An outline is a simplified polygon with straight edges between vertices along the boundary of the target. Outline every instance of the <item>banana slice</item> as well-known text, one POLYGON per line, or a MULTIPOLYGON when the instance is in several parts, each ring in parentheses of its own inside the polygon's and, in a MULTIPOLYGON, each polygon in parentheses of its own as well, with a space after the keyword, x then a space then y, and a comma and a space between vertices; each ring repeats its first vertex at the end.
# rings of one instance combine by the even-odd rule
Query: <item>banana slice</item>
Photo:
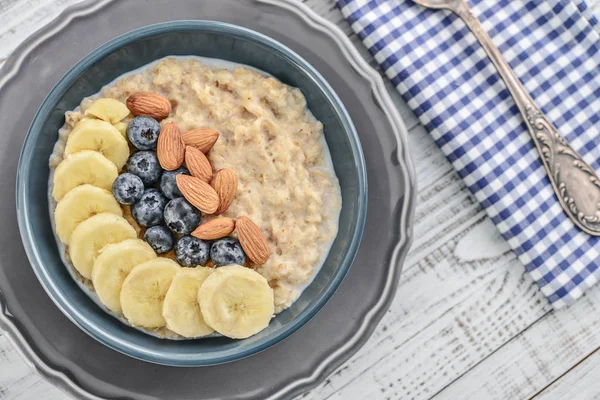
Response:
POLYGON ((198 301, 206 323, 216 331, 230 338, 243 339, 258 333, 267 326, 274 313, 274 294, 266 279, 254 270, 237 265, 231 265, 216 269, 203 283, 198 293, 198 301))
POLYGON ((85 111, 85 115, 91 115, 100 119, 114 124, 120 121, 129 115, 130 112, 126 105, 115 99, 109 98, 100 98, 92 103, 92 105, 85 111))
POLYGON ((126 137, 126 133, 128 125, 126 123, 122 122, 118 122, 112 125, 122 134, 125 139, 126 137))
POLYGON ((154 251, 145 241, 138 239, 128 239, 121 242, 108 245, 101 250, 93 265, 92 274, 92 280, 96 292, 100 300, 107 308, 116 313, 121 313, 122 309, 120 299, 121 289, 126 278, 134 267, 157 257, 154 251))
POLYGON ((165 297, 173 279, 180 268, 178 264, 172 260, 164 258, 157 258, 136 266, 126 278, 121 290, 120 298, 123 314, 129 321, 133 325, 149 328, 156 328, 164 326, 166 322, 162 314, 163 304, 165 297))
POLYGON ((85 184, 70 191, 58 202, 54 213, 56 232, 60 240, 64 243, 68 243, 73 230, 83 221, 94 215, 105 212, 117 215, 122 217, 122 211, 120 205, 109 191, 97 187, 89 184, 85 184))
POLYGON ((205 322, 198 303, 198 290, 207 277, 214 271, 211 268, 201 267, 195 268, 182 268, 177 272, 165 297, 162 312, 167 328, 176 333, 189 338, 204 336, 214 332, 205 322))
POLYGON ((99 152, 115 164, 119 171, 125 164, 129 156, 129 148, 126 140, 116 127, 105 121, 99 120, 87 119, 79 122, 68 136, 64 154, 67 156, 83 150, 94 150, 99 152))
POLYGON ((52 195, 56 201, 61 200, 68 192, 77 187, 84 184, 90 184, 107 190, 111 190, 114 180, 118 177, 118 171, 115 165, 100 153, 95 151, 85 150, 68 156, 59 164, 55 170, 53 178, 53 188, 52 195))
POLYGON ((114 214, 106 213, 102 213, 91 217, 79 224, 72 233, 69 242, 69 255, 74 266, 80 274, 86 278, 90 279, 94 263, 101 249, 108 244, 121 242, 127 239, 132 239, 137 237, 135 229, 122 217, 114 214))

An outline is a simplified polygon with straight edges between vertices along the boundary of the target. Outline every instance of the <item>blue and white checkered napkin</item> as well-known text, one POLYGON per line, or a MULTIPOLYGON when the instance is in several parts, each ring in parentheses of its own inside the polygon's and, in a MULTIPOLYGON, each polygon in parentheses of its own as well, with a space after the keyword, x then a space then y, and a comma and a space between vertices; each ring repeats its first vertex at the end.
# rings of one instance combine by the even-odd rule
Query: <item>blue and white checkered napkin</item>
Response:
MULTIPOLYGON (((459 18, 446 11, 425 10, 409 0, 338 0, 338 5, 353 28, 411 107, 486 211, 553 306, 559 308, 572 302, 600 279, 600 239, 589 236, 574 226, 563 212, 517 108, 492 64, 474 37, 459 18)), ((596 170, 600 170, 600 25, 583 0, 469 0, 470 5, 505 57, 538 104, 559 130, 596 170)))

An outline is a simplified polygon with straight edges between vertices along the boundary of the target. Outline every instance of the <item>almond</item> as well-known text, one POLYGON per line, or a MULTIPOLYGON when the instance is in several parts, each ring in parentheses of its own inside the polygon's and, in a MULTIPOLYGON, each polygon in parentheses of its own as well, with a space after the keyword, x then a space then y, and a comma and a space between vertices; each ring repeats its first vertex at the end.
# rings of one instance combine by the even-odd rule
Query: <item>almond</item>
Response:
POLYGON ((201 151, 194 147, 190 146, 186 146, 185 151, 185 159, 186 165, 192 176, 199 178, 206 182, 210 182, 212 178, 212 168, 210 163, 206 156, 201 151))
POLYGON ((197 238, 205 240, 213 240, 222 238, 227 236, 232 233, 235 227, 235 221, 230 218, 216 218, 200 225, 190 234, 197 238))
POLYGON ((159 162, 163 169, 170 171, 174 170, 180 167, 183 162, 185 153, 185 146, 178 127, 175 123, 169 122, 162 127, 159 135, 157 147, 157 154, 159 162))
POLYGON ((159 121, 169 116, 171 109, 171 105, 168 99, 165 97, 156 93, 148 92, 139 92, 130 96, 126 101, 126 105, 133 115, 138 116, 149 116, 159 121))
POLYGON ((236 229, 241 246, 251 261, 257 264, 265 264, 270 255, 270 250, 267 242, 259 227, 247 217, 243 216, 237 219, 236 224, 236 229))
POLYGON ((236 175, 232 170, 226 169, 221 169, 216 173, 214 178, 211 183, 211 185, 215 190, 219 196, 220 202, 218 209, 215 211, 215 215, 220 215, 228 209, 236 195, 238 183, 238 179, 236 175))
POLYGON ((182 174, 176 175, 176 182, 177 186, 186 200, 201 211, 207 214, 213 214, 217 209, 219 205, 219 198, 216 192, 209 184, 198 178, 182 174))
POLYGON ((213 129, 193 129, 188 131, 183 134, 183 138, 186 146, 191 146, 196 148, 202 152, 207 153, 213 146, 219 137, 219 133, 213 129))

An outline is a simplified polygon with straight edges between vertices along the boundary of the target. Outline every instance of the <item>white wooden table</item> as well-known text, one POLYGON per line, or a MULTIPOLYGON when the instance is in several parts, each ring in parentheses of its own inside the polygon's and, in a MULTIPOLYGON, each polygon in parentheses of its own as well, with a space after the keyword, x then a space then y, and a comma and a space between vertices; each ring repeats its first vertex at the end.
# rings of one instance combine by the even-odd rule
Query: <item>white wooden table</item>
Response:
MULTIPOLYGON (((416 118, 394 91, 390 89, 410 132, 410 147, 415 161, 419 188, 414 243, 406 263, 395 301, 369 341, 360 351, 316 389, 305 395, 306 399, 491 399, 583 399, 600 398, 600 285, 596 286, 574 305, 558 312, 553 311, 485 214, 416 118)), ((20 42, 78 0, 0 0, 0 65, 20 42)), ((24 363, 0 330, 0 399, 67 399, 66 395, 42 379, 24 363)), ((305 0, 315 11, 336 23, 364 50, 331 0, 305 0)), ((593 9, 600 15, 600 0, 588 0, 593 9)))

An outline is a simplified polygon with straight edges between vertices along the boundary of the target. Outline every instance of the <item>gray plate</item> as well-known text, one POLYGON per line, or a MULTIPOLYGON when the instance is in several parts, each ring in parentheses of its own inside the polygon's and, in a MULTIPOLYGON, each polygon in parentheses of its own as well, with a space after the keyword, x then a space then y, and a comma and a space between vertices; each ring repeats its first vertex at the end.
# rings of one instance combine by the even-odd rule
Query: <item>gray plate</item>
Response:
POLYGON ((102 1, 90 0, 72 7, 26 41, 7 61, 0 71, 0 124, 4 133, 0 138, 0 183, 1 187, 0 220, 4 224, 0 233, 0 324, 24 356, 46 378, 78 398, 193 399, 258 399, 292 397, 316 385, 364 344, 389 306, 396 289, 402 264, 411 241, 415 191, 413 169, 406 150, 406 130, 385 89, 381 77, 362 58, 341 30, 294 1, 248 0, 154 0, 102 1), (336 294, 317 316, 285 341, 253 357, 223 365, 199 368, 174 368, 145 363, 120 354, 95 341, 70 322, 49 300, 30 268, 18 235, 15 211, 15 175, 19 152, 28 127, 44 96, 65 72, 88 52, 110 39, 135 28, 163 21, 180 19, 212 19, 241 25, 268 35, 292 48, 318 69, 338 93, 352 117, 361 138, 369 175, 369 207, 363 240, 352 269, 336 294))

